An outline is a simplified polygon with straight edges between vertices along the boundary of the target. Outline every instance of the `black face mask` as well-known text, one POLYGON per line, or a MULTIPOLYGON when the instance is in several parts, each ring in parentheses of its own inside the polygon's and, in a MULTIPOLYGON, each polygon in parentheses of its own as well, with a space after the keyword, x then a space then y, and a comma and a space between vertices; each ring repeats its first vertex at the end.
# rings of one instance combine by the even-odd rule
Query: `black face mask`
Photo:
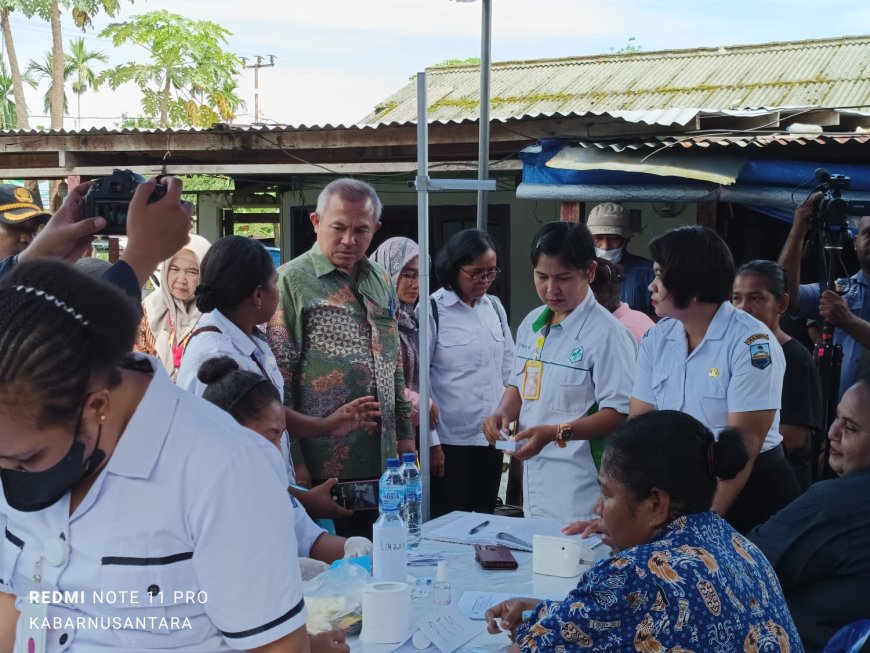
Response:
POLYGON ((98 448, 99 436, 94 450, 87 460, 84 459, 85 444, 78 439, 79 428, 73 436, 73 443, 66 455, 57 463, 48 469, 38 472, 28 472, 6 469, 0 470, 0 477, 6 501, 11 508, 23 512, 32 512, 42 510, 56 503, 76 484, 100 466, 106 454, 98 448))

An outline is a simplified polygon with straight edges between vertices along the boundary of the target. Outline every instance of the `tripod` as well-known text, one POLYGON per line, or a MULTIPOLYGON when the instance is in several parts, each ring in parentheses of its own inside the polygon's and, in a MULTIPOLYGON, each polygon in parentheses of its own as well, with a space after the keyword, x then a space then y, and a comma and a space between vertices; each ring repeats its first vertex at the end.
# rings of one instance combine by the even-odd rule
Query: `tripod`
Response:
MULTIPOLYGON (((811 443, 812 483, 827 477, 830 442, 827 436, 827 429, 835 420, 839 396, 840 376, 843 357, 842 346, 834 343, 834 325, 826 320, 823 324, 821 341, 814 347, 814 359, 821 379, 822 405, 826 428, 822 433, 815 433, 811 443)), ((820 268, 824 273, 825 282, 819 281, 820 289, 837 292, 836 281, 835 262, 840 260, 847 226, 844 222, 835 224, 825 223, 815 233, 819 243, 820 268)))

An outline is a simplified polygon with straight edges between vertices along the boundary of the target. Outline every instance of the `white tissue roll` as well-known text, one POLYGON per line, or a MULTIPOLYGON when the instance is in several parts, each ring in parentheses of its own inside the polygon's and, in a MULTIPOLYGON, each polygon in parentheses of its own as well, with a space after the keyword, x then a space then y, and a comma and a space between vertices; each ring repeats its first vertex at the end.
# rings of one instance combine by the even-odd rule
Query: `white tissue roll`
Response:
POLYGON ((403 642, 409 633, 410 613, 410 593, 408 584, 403 582, 377 582, 364 586, 362 598, 362 628, 359 639, 364 643, 383 644, 403 642))

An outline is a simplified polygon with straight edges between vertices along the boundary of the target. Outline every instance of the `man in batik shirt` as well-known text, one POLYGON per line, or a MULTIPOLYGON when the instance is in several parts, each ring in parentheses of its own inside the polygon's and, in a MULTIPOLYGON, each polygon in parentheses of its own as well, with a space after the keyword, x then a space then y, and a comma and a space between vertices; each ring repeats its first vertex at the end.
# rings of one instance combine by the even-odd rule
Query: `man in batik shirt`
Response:
MULTIPOLYGON (((415 450, 409 415, 409 403, 403 399, 404 382, 396 317, 398 302, 388 273, 365 256, 375 232, 379 229, 382 205, 373 188, 366 183, 350 179, 339 179, 329 184, 319 195, 316 211, 310 216, 317 238, 311 250, 279 268, 280 306, 269 324, 269 339, 285 381, 284 403, 307 415, 326 417, 342 405, 361 396, 374 395, 380 404, 380 429, 360 429, 342 437, 319 437, 296 440, 292 449, 297 481, 317 483, 335 477, 341 480, 372 479, 382 475, 386 458, 415 450)), ((335 523, 339 534, 367 533, 378 511, 366 511, 335 523)))

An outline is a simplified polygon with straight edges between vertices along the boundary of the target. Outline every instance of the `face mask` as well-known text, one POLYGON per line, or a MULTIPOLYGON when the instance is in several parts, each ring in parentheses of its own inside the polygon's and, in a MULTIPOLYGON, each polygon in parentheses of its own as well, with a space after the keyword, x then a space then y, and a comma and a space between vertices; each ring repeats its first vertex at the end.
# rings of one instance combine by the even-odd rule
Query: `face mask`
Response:
POLYGON ((610 262, 616 263, 622 258, 624 247, 607 250, 600 249, 596 247, 595 249, 597 258, 598 257, 606 260, 610 262))
POLYGON ((66 455, 57 463, 48 469, 38 472, 25 472, 17 470, 4 469, 0 470, 0 477, 6 501, 13 509, 23 512, 32 512, 42 510, 56 503, 78 482, 92 473, 102 463, 106 453, 98 448, 99 440, 88 460, 84 459, 85 444, 78 439, 78 428, 73 443, 66 455))

